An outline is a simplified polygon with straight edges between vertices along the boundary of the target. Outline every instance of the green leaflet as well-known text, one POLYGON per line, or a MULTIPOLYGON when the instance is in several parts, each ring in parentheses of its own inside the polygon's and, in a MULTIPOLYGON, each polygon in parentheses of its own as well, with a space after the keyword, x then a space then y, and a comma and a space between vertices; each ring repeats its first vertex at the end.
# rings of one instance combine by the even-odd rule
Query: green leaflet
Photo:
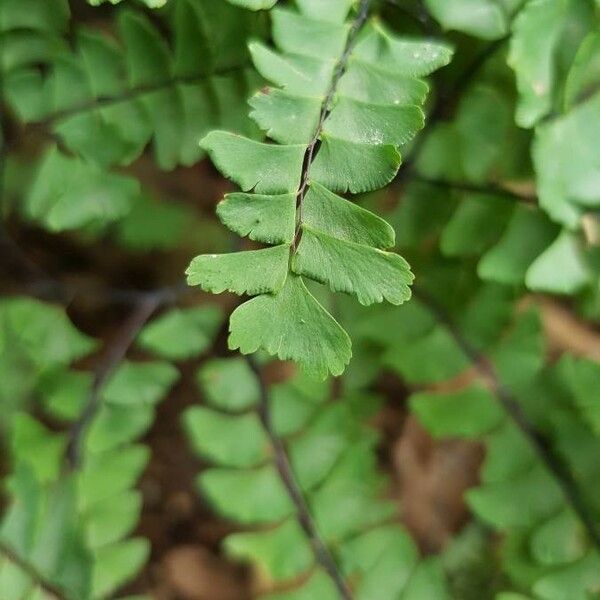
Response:
POLYGON ((232 179, 245 191, 254 190, 258 193, 271 194, 278 194, 295 191, 299 184, 300 170, 304 153, 304 146, 300 145, 280 146, 257 142, 237 135, 222 131, 212 131, 200 143, 209 153, 216 166, 226 175, 232 179))
POLYGON ((102 394, 105 402, 111 405, 140 405, 153 406, 162 398, 179 377, 177 369, 167 362, 154 362, 136 363, 124 361, 107 382, 102 394))
POLYGON ((76 329, 70 321, 62 308, 26 297, 5 298, 0 304, 0 322, 2 326, 0 350, 7 359, 10 354, 21 352, 27 360, 35 365, 42 371, 48 368, 67 364, 90 353, 96 346, 96 341, 76 329))
POLYGON ((283 244, 292 242, 295 229, 296 195, 293 193, 277 195, 270 195, 234 193, 226 195, 217 207, 217 214, 224 225, 239 235, 248 237, 252 240, 273 244, 283 244))
POLYGON ((428 86, 423 80, 384 69, 368 61, 352 56, 348 63, 348 67, 339 84, 339 91, 344 97, 375 104, 390 105, 422 104, 425 100, 428 90, 428 86))
POLYGON ((411 408, 430 433, 437 437, 472 437, 484 434, 493 429, 503 421, 503 413, 496 401, 487 390, 478 386, 473 386, 457 392, 451 393, 436 393, 420 392, 410 397, 411 408))
POLYGON ((350 9, 356 0, 332 0, 326 4, 317 0, 297 0, 296 3, 301 13, 313 19, 320 20, 328 22, 337 23, 343 22, 346 18, 350 9))
POLYGON ((399 38, 387 30, 380 21, 372 21, 366 25, 355 49, 354 56, 369 64, 401 76, 418 78, 426 76, 449 63, 452 55, 452 50, 444 43, 399 38))
POLYGON ((385 300, 394 304, 400 304, 411 298, 409 285, 414 279, 407 262, 399 255, 374 248, 337 239, 304 225, 302 229, 302 236, 292 269, 297 273, 327 284, 332 290, 355 294, 361 304, 367 305, 385 300))
POLYGON ((199 285, 207 291, 218 293, 229 291, 239 294, 253 295, 278 292, 285 283, 288 271, 289 244, 285 244, 265 249, 218 255, 202 255, 195 258, 186 271, 189 285, 199 285))
POLYGON ((221 310, 215 306, 205 306, 187 309, 174 309, 154 320, 143 328, 138 339, 138 344, 162 357, 173 360, 180 360, 194 357, 209 348, 217 333, 223 318, 221 310))
POLYGON ((587 285, 591 280, 592 275, 586 263, 581 241, 573 234, 564 230, 551 245, 539 256, 533 262, 527 270, 525 282, 530 289, 560 294, 573 294, 587 285))
POLYGON ((49 0, 45 2, 39 1, 31 2, 28 7, 28 10, 22 10, 22 3, 17 0, 5 0, 0 7, 0 31, 7 31, 13 29, 28 29, 52 32, 64 32, 67 28, 70 15, 69 5, 67 0, 49 0))
POLYGON ((522 206, 517 206, 513 214, 506 230, 497 244, 484 254, 478 265, 478 274, 483 278, 506 284, 517 284, 521 282, 534 259, 549 245, 556 234, 556 227, 546 219, 543 214, 522 206))
POLYGON ((600 367, 597 363, 587 359, 577 359, 568 355, 563 357, 559 363, 558 367, 561 377, 569 388, 572 394, 574 402, 596 435, 600 435, 600 401, 597 391, 600 380, 600 367))
POLYGON ((595 87, 598 83, 600 76, 600 33, 596 32, 591 32, 583 41, 578 50, 566 80, 565 85, 565 99, 564 101, 566 110, 573 108, 576 103, 583 100, 593 94, 595 87))
POLYGON ((332 76, 335 63, 334 59, 320 60, 316 57, 293 54, 282 56, 260 43, 249 44, 249 49, 256 69, 264 78, 281 87, 292 94, 315 96, 324 96, 332 76))
POLYGON ((304 0, 297 3, 298 11, 285 8, 273 10, 273 36, 277 51, 257 41, 249 45, 253 60, 260 74, 279 88, 266 88, 250 99, 251 116, 272 141, 259 142, 224 131, 213 131, 200 142, 220 170, 249 194, 231 194, 219 206, 217 212, 222 222, 234 232, 268 244, 281 244, 272 248, 231 254, 196 257, 188 270, 188 282, 217 293, 228 289, 239 294, 260 295, 235 311, 231 319, 230 347, 248 353, 262 348, 282 358, 290 358, 321 377, 342 372, 350 357, 350 342, 339 326, 308 292, 298 274, 328 284, 332 290, 355 294, 362 305, 385 300, 397 305, 409 299, 412 275, 406 262, 396 254, 381 251, 394 245, 394 232, 386 222, 333 192, 364 193, 381 187, 393 180, 401 161, 398 147, 412 140, 425 123, 421 106, 428 88, 419 78, 448 63, 451 51, 443 44, 398 38, 376 21, 369 21, 357 31, 343 21, 352 3, 343 1, 325 4, 304 0), (322 327, 326 340, 317 346, 313 343, 322 327), (285 315, 287 309, 297 314, 285 315))
POLYGON ((259 420, 256 414, 250 413, 237 416, 226 415, 203 407, 194 407, 186 412, 184 422, 190 438, 193 442, 196 453, 225 466, 240 468, 256 466, 267 458, 267 441, 259 420))
POLYGON ((440 242, 440 246, 443 253, 449 256, 479 255, 497 241, 501 234, 502 229, 506 226, 512 214, 514 207, 510 201, 494 196, 482 194, 473 194, 464 198, 443 231, 440 242))
POLYGON ((337 60, 343 53, 348 32, 348 25, 335 23, 304 16, 292 10, 277 8, 271 12, 273 24, 272 34, 276 45, 280 50, 286 53, 308 56, 312 56, 319 59, 326 58, 337 60))
POLYGON ((594 210, 600 203, 598 188, 600 180, 600 168, 594 158, 596 154, 598 136, 600 132, 600 94, 596 93, 588 100, 574 108, 568 113, 538 127, 533 147, 533 158, 536 170, 540 204, 553 219, 572 229, 579 226, 582 213, 589 209, 594 210))
POLYGON ((46 154, 40 166, 27 199, 26 208, 30 215, 43 223, 52 231, 59 231, 79 228, 90 224, 107 223, 117 220, 128 213, 133 201, 139 192, 139 183, 134 179, 126 176, 105 172, 95 164, 63 155, 57 148, 51 148, 46 154))
POLYGON ((334 194, 321 185, 314 182, 310 186, 303 204, 303 222, 314 230, 322 232, 338 239, 383 249, 395 246, 395 233, 393 229, 386 221, 367 210, 334 194))
POLYGON ((335 320, 318 302, 310 293, 300 277, 289 274, 282 289, 276 295, 261 295, 239 306, 231 315, 229 345, 232 350, 238 349, 246 355, 262 348, 284 360, 293 360, 300 363, 310 372, 321 378, 325 378, 329 371, 334 375, 341 374, 351 358, 351 343, 347 334, 335 320), (318 346, 314 345, 318 339, 318 346))
POLYGON ((308 571, 312 565, 314 560, 311 547, 299 524, 294 520, 287 520, 279 527, 270 531, 256 533, 252 532, 245 532, 229 535, 225 542, 225 549, 228 554, 236 559, 244 561, 250 561, 272 575, 277 580, 291 579, 294 575, 308 571))
POLYGON ((450 2, 443 0, 426 0, 426 5, 434 17, 447 29, 452 29, 464 32, 485 39, 498 39, 507 33, 508 29, 507 15, 505 10, 495 0, 455 0, 450 2))
POLYGON ((300 97, 283 90, 273 89, 266 93, 261 91, 249 100, 249 104, 254 110, 249 114, 263 130, 264 129, 268 137, 282 144, 309 144, 318 123, 322 101, 321 97, 300 97))
POLYGON ((584 535, 579 522, 569 509, 565 509, 556 515, 550 518, 537 529, 532 537, 531 544, 532 552, 538 562, 552 566, 576 561, 584 555, 585 551, 584 535))
POLYGON ((513 26, 514 33, 511 38, 509 63, 516 72, 520 101, 517 108, 516 121, 521 127, 531 127, 552 108, 554 88, 554 58, 569 5, 569 0, 536 0, 528 3, 516 19, 513 26))
POLYGON ((239 357, 232 359, 213 359, 205 363, 197 372, 197 379, 198 385, 205 395, 206 402, 211 406, 221 410, 230 412, 243 411, 257 404, 260 398, 260 391, 258 383, 254 374, 250 368, 247 361, 239 357))
POLYGON ((413 105, 401 106, 397 105, 387 106, 382 106, 342 97, 336 104, 331 116, 325 123, 324 132, 352 142, 368 144, 390 144, 398 146, 408 143, 424 125, 424 116, 422 110, 417 106, 413 105))
POLYGON ((368 145, 342 140, 323 133, 321 146, 311 169, 311 176, 317 182, 334 191, 344 193, 348 191, 354 194, 370 191, 388 184, 394 177, 401 163, 400 154, 393 145, 368 145))

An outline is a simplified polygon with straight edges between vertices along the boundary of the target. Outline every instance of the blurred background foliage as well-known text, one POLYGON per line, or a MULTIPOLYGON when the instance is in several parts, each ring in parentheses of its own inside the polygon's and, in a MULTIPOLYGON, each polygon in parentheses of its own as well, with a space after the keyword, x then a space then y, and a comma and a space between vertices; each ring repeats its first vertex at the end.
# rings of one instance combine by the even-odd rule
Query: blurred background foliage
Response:
MULTIPOLYGON (((293 366, 259 354, 251 360, 226 350, 227 318, 238 302, 232 295, 213 297, 184 285, 183 272, 194 254, 253 247, 229 234, 214 217, 214 204, 234 187, 215 172, 197 141, 216 127, 259 139, 264 135, 248 115, 247 99, 265 84, 253 66, 246 46, 251 39, 271 43, 271 0, 129 0, 87 3, 83 0, 0 0, 1 135, 0 470, 2 481, 0 540, 0 599, 5 600, 132 598, 239 600, 252 597, 302 600, 347 597, 374 600, 588 600, 600 597, 600 448, 600 222, 600 5, 592 0, 385 0, 372 2, 372 11, 396 35, 444 40, 455 49, 451 64, 430 77, 426 127, 404 150, 401 168, 391 185, 355 200, 393 223, 400 251, 417 277, 412 300, 404 305, 363 307, 316 284, 310 289, 352 335, 354 356, 343 376, 316 383, 293 366)), ((352 0, 327 0, 330 10, 352 9, 352 0)), ((326 0, 299 1, 317 11, 326 0)))

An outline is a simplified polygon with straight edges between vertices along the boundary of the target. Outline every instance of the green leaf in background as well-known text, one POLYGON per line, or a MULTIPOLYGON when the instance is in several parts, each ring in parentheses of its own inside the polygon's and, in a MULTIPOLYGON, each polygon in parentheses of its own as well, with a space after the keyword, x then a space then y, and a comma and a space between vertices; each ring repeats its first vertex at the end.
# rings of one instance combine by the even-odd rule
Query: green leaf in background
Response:
POLYGON ((499 2, 492 0, 425 0, 425 4, 433 16, 446 29, 461 31, 483 39, 492 40, 497 39, 505 35, 508 30, 508 21, 506 12, 499 2))
MULTIPOLYGON (((149 8, 160 8, 166 5, 169 0, 139 0, 142 2, 149 8)), ((112 4, 118 4, 124 0, 87 0, 90 5, 95 6, 99 6, 104 3, 108 2, 112 4)))
POLYGON ((133 178, 115 174, 108 174, 94 164, 65 156, 55 147, 47 152, 34 181, 27 202, 27 210, 32 217, 45 223, 48 228, 54 231, 77 228, 91 224, 104 224, 117 220, 128 212, 134 197, 139 193, 139 183, 133 178))
POLYGON ((600 398, 596 392, 600 379, 600 364, 591 360, 582 358, 578 359, 566 354, 559 363, 558 368, 561 376, 572 393, 574 401, 581 412, 583 417, 597 435, 600 435, 600 398))
POLYGON ((595 159, 597 142, 600 131, 600 93, 596 94, 563 116, 554 119, 538 127, 533 148, 533 157, 536 170, 540 204, 552 218, 572 229, 580 226, 581 214, 587 210, 594 211, 600 204, 600 197, 598 185, 600 178, 600 168, 595 159))
POLYGON ((97 342, 74 327, 62 308, 26 297, 13 297, 2 300, 0 304, 0 317, 2 324, 2 343, 0 350, 7 353, 16 351, 16 346, 41 370, 53 366, 64 365, 88 354, 97 347, 97 342))
POLYGON ((26 11, 22 10, 22 4, 17 0, 5 0, 0 7, 0 28, 4 31, 20 28, 52 32, 59 32, 67 30, 70 14, 69 5, 67 0, 50 0, 43 2, 32 2, 26 11))
POLYGON ((462 201, 443 230, 440 246, 445 255, 452 256, 482 255, 481 253, 497 242, 503 229, 507 224, 515 208, 509 200, 490 195, 480 194, 469 194, 462 201))
POLYGON ((525 207, 517 206, 510 220, 508 226, 498 243, 485 253, 478 264, 478 273, 482 279, 494 281, 505 284, 520 284, 524 279, 531 264, 547 247, 556 235, 557 228, 551 223, 539 212, 525 207))
POLYGON ((225 411, 243 411, 257 404, 260 398, 260 389, 255 376, 246 360, 240 357, 231 359, 212 359, 206 362, 197 372, 197 382, 206 395, 206 401, 212 406, 225 411))
POLYGON ((231 4, 252 10, 264 10, 268 9, 272 7, 276 4, 278 0, 226 0, 231 3, 231 4))
POLYGON ((238 294, 257 295, 277 292, 284 286, 288 272, 289 245, 284 244, 263 249, 216 255, 217 254, 201 255, 195 258, 186 271, 188 285, 199 285, 202 289, 215 293, 229 291, 238 294))
POLYGON ((509 63, 515 71, 520 98, 516 114, 516 122, 523 127, 531 127, 550 111, 553 101, 555 78, 554 60, 569 5, 569 0, 537 0, 527 3, 515 20, 510 45, 509 63))
MULTIPOLYGON (((292 398, 298 415, 301 407, 313 415, 299 429, 289 430, 288 425, 273 414, 275 427, 283 427, 281 441, 286 446, 294 476, 311 511, 320 535, 336 551, 341 576, 348 578, 361 595, 356 597, 414 600, 422 598, 447 598, 443 576, 435 561, 420 561, 415 545, 399 525, 383 525, 394 513, 394 507, 380 496, 382 481, 376 470, 374 451, 378 437, 367 431, 362 420, 370 413, 364 405, 366 398, 344 398, 344 402, 327 402, 327 387, 303 376, 296 376, 267 390, 273 411, 279 403, 288 416, 292 398)), ((219 512, 249 527, 228 535, 223 548, 232 558, 252 561, 270 588, 290 590, 264 596, 270 599, 312 598, 335 599, 340 594, 315 560, 311 543, 300 521, 286 483, 277 466, 280 461, 255 409, 240 415, 234 415, 195 405, 186 411, 183 420, 191 445, 199 456, 217 463, 199 475, 200 492, 219 512), (239 498, 252 499, 240 503, 239 498)), ((202 390, 208 399, 221 392, 221 380, 203 379, 202 390)), ((239 359, 226 359, 219 364, 234 363, 239 359)))
POLYGON ((583 248, 583 243, 573 234, 564 230, 555 241, 539 256, 533 262, 528 268, 525 281, 529 289, 559 294, 572 294, 580 290, 591 281, 591 273, 586 263, 583 248))
POLYGON ((104 399, 107 403, 115 405, 140 405, 152 406, 158 402, 179 377, 177 369, 167 362, 135 362, 124 361, 108 381, 102 393, 104 399))
POLYGON ((419 419, 432 434, 437 437, 471 437, 481 435, 494 428, 503 420, 503 413, 490 393, 482 387, 474 386, 452 393, 439 393, 421 392, 411 396, 411 408, 419 419))
POLYGON ((568 74, 565 84, 565 110, 570 110, 579 102, 592 95, 597 88, 600 78, 600 33, 596 32, 591 32, 583 41, 580 46, 568 74))
POLYGON ((200 354, 209 348, 213 342, 223 319, 222 311, 217 306, 203 306, 189 309, 174 309, 165 313, 144 327, 138 338, 138 344, 145 349, 154 353, 161 357, 172 360, 183 360, 191 358, 200 354))

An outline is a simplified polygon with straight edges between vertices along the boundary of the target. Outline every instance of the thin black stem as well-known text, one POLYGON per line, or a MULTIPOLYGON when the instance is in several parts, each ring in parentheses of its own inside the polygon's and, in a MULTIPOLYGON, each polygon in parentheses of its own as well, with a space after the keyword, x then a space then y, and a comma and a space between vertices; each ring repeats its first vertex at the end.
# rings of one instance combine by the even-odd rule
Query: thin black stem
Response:
POLYGON ((52 598, 58 600, 70 600, 66 592, 52 582, 45 576, 40 573, 37 568, 21 557, 11 548, 5 543, 0 540, 0 555, 4 555, 10 561, 30 577, 38 587, 52 598))
POLYGON ((366 21, 371 0, 361 0, 358 13, 351 26, 342 55, 335 65, 334 72, 328 90, 321 106, 319 119, 312 137, 305 151, 300 178, 300 184, 296 194, 296 221, 295 232, 292 244, 292 251, 295 252, 301 237, 302 215, 302 205, 308 188, 311 166, 316 157, 320 144, 320 138, 325 123, 331 112, 333 102, 339 82, 345 72, 349 58, 355 44, 358 33, 366 21))
POLYGON ((532 204, 537 204, 538 200, 537 196, 532 194, 519 193, 501 186, 493 184, 479 185, 466 182, 457 182, 441 179, 430 178, 417 174, 411 174, 411 180, 418 182, 425 183, 432 186, 464 192, 469 192, 493 195, 511 201, 532 204))
POLYGON ((535 426, 525 414, 517 398, 503 383, 499 377, 494 366, 462 333, 456 324, 436 300, 425 291, 415 286, 413 290, 415 296, 426 305, 439 322, 443 325, 486 383, 508 416, 528 441, 542 463, 553 477, 561 489, 566 500, 578 517, 595 547, 600 551, 600 527, 579 491, 577 483, 564 459, 557 453, 552 444, 535 426))
POLYGON ((269 406, 269 392, 262 371, 255 361, 251 356, 245 356, 247 362, 259 381, 261 393, 261 399, 258 411, 259 416, 274 451, 276 468, 283 483, 295 507, 299 523, 310 542, 316 560, 331 578, 343 600, 353 600, 352 592, 341 573, 332 554, 321 536, 313 519, 308 505, 293 472, 284 443, 276 432, 272 422, 269 406))
POLYGON ((220 76, 229 74, 246 69, 246 64, 216 70, 208 74, 189 76, 178 76, 156 83, 141 85, 127 90, 121 94, 113 96, 100 96, 93 99, 65 109, 59 110, 49 115, 36 124, 42 126, 51 124, 55 121, 100 108, 104 108, 124 102, 130 101, 147 94, 160 91, 176 85, 200 83, 214 76, 220 76))
POLYGON ((106 353, 95 373, 92 387, 86 405, 77 421, 73 425, 69 431, 67 453, 69 463, 72 469, 79 467, 81 459, 81 449, 83 438, 89 425, 97 413, 101 405, 101 393, 105 383, 125 357, 128 350, 135 340, 138 334, 147 321, 165 300, 161 293, 151 293, 140 301, 113 341, 107 346, 106 353))

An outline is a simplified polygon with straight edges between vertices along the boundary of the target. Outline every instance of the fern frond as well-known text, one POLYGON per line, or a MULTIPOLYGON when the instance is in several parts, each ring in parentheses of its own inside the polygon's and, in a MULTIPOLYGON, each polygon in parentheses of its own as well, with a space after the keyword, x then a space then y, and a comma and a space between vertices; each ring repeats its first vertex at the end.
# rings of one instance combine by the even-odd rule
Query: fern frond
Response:
MULTIPOLYGON (((599 443, 594 427, 596 408, 594 400, 598 371, 592 363, 566 356, 556 365, 547 364, 539 316, 531 309, 520 316, 506 334, 514 310, 509 290, 489 284, 479 289, 471 283, 459 290, 456 286, 451 303, 437 288, 433 293, 442 302, 433 301, 421 290, 414 301, 394 312, 379 309, 362 322, 355 320, 352 331, 359 346, 366 343, 412 387, 431 386, 431 390, 414 392, 410 400, 411 410, 434 437, 480 439, 486 444, 486 457, 481 474, 481 485, 466 493, 468 504, 477 517, 503 535, 502 566, 515 588, 538 600, 567 600, 592 597, 597 593, 600 540, 600 510, 594 490, 598 472, 596 463, 585 460, 599 443), (461 378, 470 366, 475 368, 476 377, 461 378), (436 369, 427 363, 445 363, 436 369), (445 381, 448 392, 438 386, 445 381)), ((456 266, 448 270, 453 281, 458 280, 456 266)))
POLYGON ((184 414, 184 424, 194 451, 215 465, 199 475, 198 484, 202 493, 220 513, 244 526, 247 530, 229 535, 224 542, 224 549, 230 556, 253 564, 263 585, 262 593, 269 599, 319 598, 325 600, 343 597, 414 600, 446 597, 443 579, 435 560, 420 561, 414 544, 400 526, 391 524, 395 517, 395 506, 381 497, 385 480, 377 471, 374 452, 378 437, 362 423, 379 408, 379 398, 359 393, 347 395, 339 402, 328 401, 328 385, 301 376, 265 391, 259 383, 247 360, 234 358, 207 362, 200 370, 199 380, 208 405, 192 407, 184 414))
MULTIPOLYGON (((154 422, 155 407, 165 396, 179 376, 177 369, 166 361, 135 362, 124 360, 110 372, 105 380, 90 372, 70 369, 70 362, 90 353, 96 345, 69 322, 62 309, 22 297, 0 302, 0 368, 2 372, 0 396, 3 417, 1 436, 11 450, 12 473, 6 479, 9 506, 0 523, 0 595, 3 600, 19 600, 39 590, 40 598, 66 600, 97 600, 115 596, 116 591, 135 575, 147 559, 149 548, 145 539, 129 537, 137 523, 141 509, 141 495, 133 487, 149 459, 149 449, 135 442, 154 422), (39 398, 39 410, 68 426, 65 432, 52 432, 25 411, 31 396, 39 398)), ((149 325, 140 336, 141 345, 164 354, 181 324, 193 326, 211 342, 220 318, 219 312, 209 307, 167 314, 149 325)), ((184 348, 186 356, 201 351, 194 339, 194 348, 184 348)), ((144 317, 149 309, 144 306, 144 317)))
MULTIPOLYGON (((146 15, 132 7, 120 11, 116 21, 119 43, 108 35, 82 28, 76 30, 73 50, 65 41, 63 21, 50 33, 46 24, 32 18, 21 26, 17 20, 23 7, 5 3, 3 30, 8 46, 4 68, 4 94, 9 105, 24 122, 40 122, 50 125, 66 148, 86 159, 104 166, 131 163, 153 139, 156 161, 163 169, 171 169, 179 164, 190 165, 198 161, 203 154, 196 141, 215 126, 227 127, 248 135, 255 135, 256 128, 240 109, 246 96, 258 87, 258 78, 249 67, 245 42, 246 36, 261 36, 261 25, 255 16, 221 2, 216 3, 205 0, 174 0, 165 10, 166 24, 172 32, 171 49, 157 28, 146 15), (19 42, 26 35, 29 50, 21 52, 19 42)), ((44 12, 36 4, 49 4, 41 0, 35 0, 32 11, 44 12)), ((68 18, 68 8, 56 0, 61 7, 68 18)))
POLYGON ((220 204, 217 213, 227 227, 254 240, 278 246, 226 255, 202 255, 193 260, 187 272, 189 284, 217 293, 224 291, 257 296, 235 310, 230 321, 229 347, 247 354, 261 348, 284 359, 292 359, 319 377, 341 374, 351 355, 351 342, 343 329, 309 292, 302 278, 326 284, 332 290, 354 294, 362 305, 385 300, 399 305, 410 297, 411 272, 404 258, 385 250, 394 244, 393 230, 382 220, 338 195, 334 192, 366 192, 390 183, 400 164, 399 146, 410 140, 424 124, 421 107, 427 88, 420 79, 449 61, 450 52, 445 45, 397 38, 368 16, 368 2, 362 1, 353 22, 344 21, 352 2, 336 2, 332 6, 301 0, 297 10, 273 9, 273 35, 278 53, 258 42, 249 45, 257 71, 279 87, 260 92, 250 100, 251 116, 275 143, 261 143, 223 131, 212 131, 202 142, 218 168, 248 193, 230 195, 220 204))

